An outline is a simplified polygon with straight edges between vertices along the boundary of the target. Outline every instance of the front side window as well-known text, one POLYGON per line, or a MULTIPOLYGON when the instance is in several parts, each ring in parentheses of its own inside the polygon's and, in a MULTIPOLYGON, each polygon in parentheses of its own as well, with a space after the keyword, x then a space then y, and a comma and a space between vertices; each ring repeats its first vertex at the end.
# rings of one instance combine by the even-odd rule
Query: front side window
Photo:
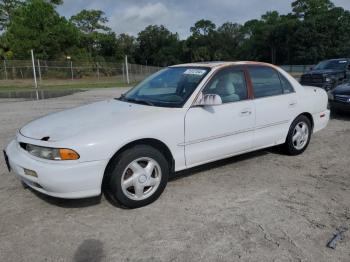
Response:
POLYGON ((191 67, 169 67, 158 72, 143 81, 120 98, 121 101, 143 104, 154 106, 173 107, 181 107, 187 100, 195 90, 199 84, 208 73, 210 69, 206 67, 201 68, 191 67))
POLYGON ((203 94, 215 94, 221 97, 223 103, 227 103, 239 101, 247 99, 247 90, 244 72, 242 71, 229 68, 230 69, 224 69, 217 73, 203 90, 203 94))
POLYGON ((278 74, 277 71, 272 68, 263 66, 251 66, 253 67, 249 67, 249 71, 251 79, 253 85, 254 95, 255 98, 259 98, 271 96, 279 95, 283 94, 283 90, 282 88, 280 79, 278 74))

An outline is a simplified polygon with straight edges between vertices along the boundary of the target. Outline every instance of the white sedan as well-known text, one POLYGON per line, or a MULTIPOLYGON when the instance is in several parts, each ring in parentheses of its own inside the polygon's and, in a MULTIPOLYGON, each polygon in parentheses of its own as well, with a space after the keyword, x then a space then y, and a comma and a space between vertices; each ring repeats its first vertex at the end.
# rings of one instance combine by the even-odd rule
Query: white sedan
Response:
POLYGON ((328 99, 325 91, 315 87, 303 87, 292 77, 281 69, 269 64, 254 62, 214 62, 171 66, 156 73, 148 78, 119 98, 103 101, 48 115, 33 121, 21 128, 14 139, 5 149, 5 157, 9 168, 28 186, 47 195, 63 198, 82 198, 100 195, 103 189, 119 203, 130 208, 140 207, 155 201, 165 189, 169 177, 175 172, 213 161, 264 148, 283 144, 288 154, 295 155, 302 153, 308 146, 312 134, 326 127, 329 120, 328 99))

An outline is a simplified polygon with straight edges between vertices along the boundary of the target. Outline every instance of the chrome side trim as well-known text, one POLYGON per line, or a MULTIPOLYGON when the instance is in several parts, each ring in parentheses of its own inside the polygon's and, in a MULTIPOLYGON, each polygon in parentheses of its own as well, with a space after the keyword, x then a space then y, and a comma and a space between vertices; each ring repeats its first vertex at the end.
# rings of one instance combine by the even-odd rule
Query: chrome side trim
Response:
POLYGON ((255 130, 258 130, 270 127, 284 124, 289 123, 289 120, 283 120, 285 121, 281 121, 270 124, 265 125, 261 126, 255 128, 255 130))
POLYGON ((226 133, 219 135, 193 140, 191 141, 178 144, 178 146, 186 146, 204 142, 208 141, 222 138, 236 135, 249 132, 263 129, 275 126, 285 124, 290 122, 287 120, 283 120, 285 121, 281 121, 270 124, 264 125, 254 128, 244 129, 233 132, 226 133))

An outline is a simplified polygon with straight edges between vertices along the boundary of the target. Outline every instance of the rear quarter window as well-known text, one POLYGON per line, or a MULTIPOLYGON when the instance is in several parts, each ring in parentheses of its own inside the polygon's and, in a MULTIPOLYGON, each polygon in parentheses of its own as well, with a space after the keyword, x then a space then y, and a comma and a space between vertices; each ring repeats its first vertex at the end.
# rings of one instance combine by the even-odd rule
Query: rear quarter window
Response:
POLYGON ((283 91, 284 94, 287 94, 295 92, 293 87, 291 83, 280 73, 279 74, 279 75, 283 91))

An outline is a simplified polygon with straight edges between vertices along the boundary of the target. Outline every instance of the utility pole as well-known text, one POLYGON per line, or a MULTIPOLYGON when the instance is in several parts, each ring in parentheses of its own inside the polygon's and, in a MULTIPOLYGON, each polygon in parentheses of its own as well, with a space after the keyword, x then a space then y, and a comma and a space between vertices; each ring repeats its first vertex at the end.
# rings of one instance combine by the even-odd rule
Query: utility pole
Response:
POLYGON ((36 94, 37 100, 39 100, 38 87, 38 85, 36 75, 35 62, 34 57, 34 53, 32 48, 31 50, 32 64, 33 68, 34 84, 35 84, 36 94))

